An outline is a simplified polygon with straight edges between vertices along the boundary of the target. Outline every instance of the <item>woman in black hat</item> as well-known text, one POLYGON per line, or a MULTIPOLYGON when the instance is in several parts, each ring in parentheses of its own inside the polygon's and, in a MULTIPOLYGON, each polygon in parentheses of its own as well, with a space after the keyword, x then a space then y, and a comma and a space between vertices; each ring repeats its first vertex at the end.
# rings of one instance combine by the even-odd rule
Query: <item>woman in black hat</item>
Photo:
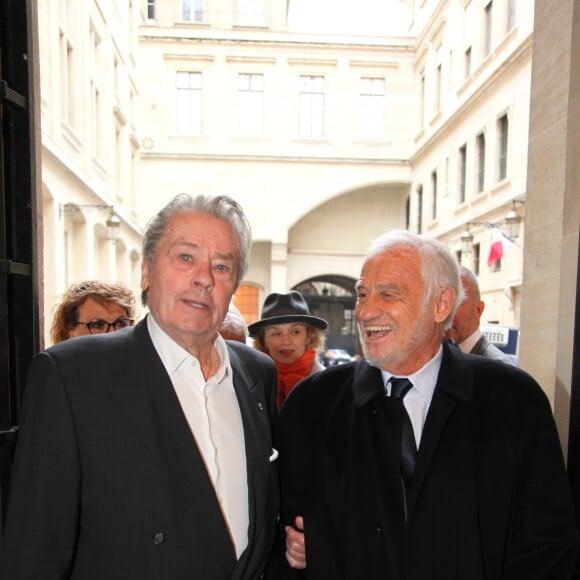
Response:
POLYGON ((317 359, 317 354, 324 346, 324 331, 328 326, 326 320, 310 315, 307 303, 299 292, 292 291, 288 293, 271 293, 265 299, 262 310, 262 319, 248 326, 249 335, 254 339, 254 347, 272 357, 275 362, 278 373, 278 407, 280 407, 296 383, 303 378, 324 368, 317 359))

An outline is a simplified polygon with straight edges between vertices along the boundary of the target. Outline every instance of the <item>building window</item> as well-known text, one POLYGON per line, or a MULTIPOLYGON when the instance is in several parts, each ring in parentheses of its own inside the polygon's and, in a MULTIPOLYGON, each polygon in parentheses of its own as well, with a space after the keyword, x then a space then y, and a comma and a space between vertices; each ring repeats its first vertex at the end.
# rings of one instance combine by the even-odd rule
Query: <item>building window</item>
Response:
POLYGON ((318 76, 300 76, 300 137, 323 137, 324 98, 324 77, 318 76))
POLYGON ((473 263, 473 271, 476 276, 479 276, 480 272, 480 255, 481 247, 479 243, 474 243, 472 247, 473 263))
POLYGON ((254 137, 261 136, 263 132, 263 90, 264 82, 263 75, 259 74, 240 74, 238 80, 239 102, 239 127, 240 135, 250 137, 254 137))
POLYGON ((75 32, 77 29, 74 9, 76 2, 68 1, 60 2, 59 23, 60 63, 61 83, 60 81, 61 99, 61 117, 69 126, 74 128, 77 122, 76 115, 75 82, 76 74, 75 32))
POLYGON ((122 128, 116 125, 115 130, 115 138, 114 167, 116 192, 121 198, 124 192, 123 183, 123 163, 124 153, 123 149, 122 128))
POLYGON ((177 133, 183 135, 199 135, 201 132, 201 96, 202 82, 201 73, 193 72, 177 72, 177 109, 176 113, 177 125, 177 133))
POLYGON ((471 46, 468 46, 465 51, 465 78, 469 78, 471 74, 472 58, 472 51, 471 46))
POLYGON ((492 44, 492 25, 493 13, 492 9, 493 5, 493 0, 489 0, 484 10, 485 31, 484 48, 484 56, 488 56, 491 52, 492 44))
POLYGON ((250 324, 259 320, 259 293, 257 288, 253 286, 245 284, 242 284, 235 293, 233 300, 235 305, 242 315, 247 324, 250 324))
POLYGON ((509 126, 507 114, 503 114, 498 120, 498 181, 506 179, 507 175, 508 138, 509 126))
POLYGON ((182 4, 182 21, 187 22, 203 22, 204 12, 204 4, 203 0, 181 0, 182 4))
POLYGON ((479 133, 476 138, 477 162, 477 192, 480 193, 484 191, 485 185, 485 166, 486 144, 485 137, 484 133, 479 133))
POLYGON ((411 202, 410 196, 408 196, 406 201, 405 208, 405 219, 406 229, 409 230, 411 221, 410 218, 411 210, 410 212, 411 202))
POLYGON ((103 98, 101 82, 103 67, 102 59, 103 57, 101 40, 96 30, 91 27, 90 34, 90 77, 91 119, 93 146, 92 144, 93 154, 96 159, 102 159, 104 155, 104 138, 103 129, 104 125, 103 112, 103 98))
POLYGON ((506 18, 507 29, 508 33, 515 25, 516 23, 516 0, 507 0, 507 20, 506 18))
POLYGON ((459 148, 459 165, 458 163, 459 171, 459 202, 464 203, 466 199, 466 176, 467 148, 465 144, 459 148))
POLYGON ((417 233, 420 234, 422 233, 422 225, 423 203, 423 187, 419 186, 417 190, 417 233))
POLYGON ((147 14, 147 19, 152 20, 156 19, 155 18, 155 0, 147 0, 146 4, 147 14))
POLYGON ((476 27, 476 1, 471 1, 466 3, 465 2, 464 17, 464 26, 463 35, 464 41, 463 45, 464 55, 464 70, 466 79, 470 77, 472 73, 472 44, 475 38, 478 27, 476 27))
POLYGON ((432 195, 432 218, 434 221, 437 217, 437 206, 438 190, 437 171, 435 170, 431 172, 432 195))
POLYGON ((385 113, 385 81, 381 78, 370 78, 362 77, 361 82, 360 105, 360 137, 370 139, 377 139, 383 137, 383 132, 385 113))
POLYGON ((423 129, 425 124, 425 93, 426 95, 425 73, 423 70, 420 75, 419 100, 420 100, 419 105, 420 124, 420 128, 423 129))
POLYGON ((442 92, 442 65, 438 64, 436 68, 436 76, 435 80, 436 82, 435 93, 435 113, 440 112, 441 108, 442 92))
POLYGON ((260 25, 264 23, 264 4, 263 0, 237 0, 237 22, 241 25, 260 25))

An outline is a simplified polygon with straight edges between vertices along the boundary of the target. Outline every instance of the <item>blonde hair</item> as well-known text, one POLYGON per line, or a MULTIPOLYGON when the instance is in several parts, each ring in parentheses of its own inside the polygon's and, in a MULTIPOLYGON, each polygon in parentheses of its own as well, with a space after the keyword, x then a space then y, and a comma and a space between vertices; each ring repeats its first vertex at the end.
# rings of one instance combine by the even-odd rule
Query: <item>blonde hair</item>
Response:
MULTIPOLYGON (((300 322, 306 326, 306 328, 309 341, 309 348, 314 348, 317 352, 321 352, 324 348, 325 340, 325 332, 322 330, 306 322, 300 322)), ((253 336, 253 344, 254 348, 262 352, 267 353, 267 350, 265 346, 265 331, 268 325, 266 325, 259 329, 253 336)))

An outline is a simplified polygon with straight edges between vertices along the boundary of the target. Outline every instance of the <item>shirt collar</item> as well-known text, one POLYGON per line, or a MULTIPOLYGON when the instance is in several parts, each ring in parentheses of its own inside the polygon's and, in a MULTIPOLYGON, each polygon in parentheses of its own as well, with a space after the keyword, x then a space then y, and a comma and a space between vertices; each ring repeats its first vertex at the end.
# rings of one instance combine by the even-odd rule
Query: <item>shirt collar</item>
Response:
MULTIPOLYGON (((443 352, 442 344, 433 358, 429 361, 420 369, 407 377, 413 384, 413 386, 425 401, 430 404, 435 388, 442 360, 443 352)), ((386 394, 390 394, 390 386, 389 381, 391 377, 396 376, 389 372, 381 369, 381 373, 384 381, 386 394)))
MULTIPOLYGON (((154 346, 166 370, 170 377, 187 361, 194 360, 199 364, 199 360, 182 347, 165 332, 159 325, 150 312, 147 316, 147 326, 154 346)), ((220 365, 214 376, 215 382, 219 382, 226 376, 231 376, 231 368, 228 350, 225 342, 219 333, 214 341, 214 346, 218 354, 220 361, 220 365)))
POLYGON ((482 333, 478 327, 469 337, 468 337, 462 342, 458 345, 461 350, 466 353, 470 353, 471 351, 482 336, 482 333))

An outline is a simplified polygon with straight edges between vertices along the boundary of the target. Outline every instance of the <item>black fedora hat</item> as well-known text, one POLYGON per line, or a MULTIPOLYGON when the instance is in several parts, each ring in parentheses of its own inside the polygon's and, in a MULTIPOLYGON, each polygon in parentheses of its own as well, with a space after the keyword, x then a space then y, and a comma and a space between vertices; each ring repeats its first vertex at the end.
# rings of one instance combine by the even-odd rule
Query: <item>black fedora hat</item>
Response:
POLYGON ((262 317, 260 320, 248 325, 249 336, 253 336, 262 328, 269 325, 302 322, 313 326, 324 331, 328 326, 327 320, 310 315, 308 306, 303 296, 297 291, 292 291, 288 293, 272 293, 267 296, 262 307, 262 317))

